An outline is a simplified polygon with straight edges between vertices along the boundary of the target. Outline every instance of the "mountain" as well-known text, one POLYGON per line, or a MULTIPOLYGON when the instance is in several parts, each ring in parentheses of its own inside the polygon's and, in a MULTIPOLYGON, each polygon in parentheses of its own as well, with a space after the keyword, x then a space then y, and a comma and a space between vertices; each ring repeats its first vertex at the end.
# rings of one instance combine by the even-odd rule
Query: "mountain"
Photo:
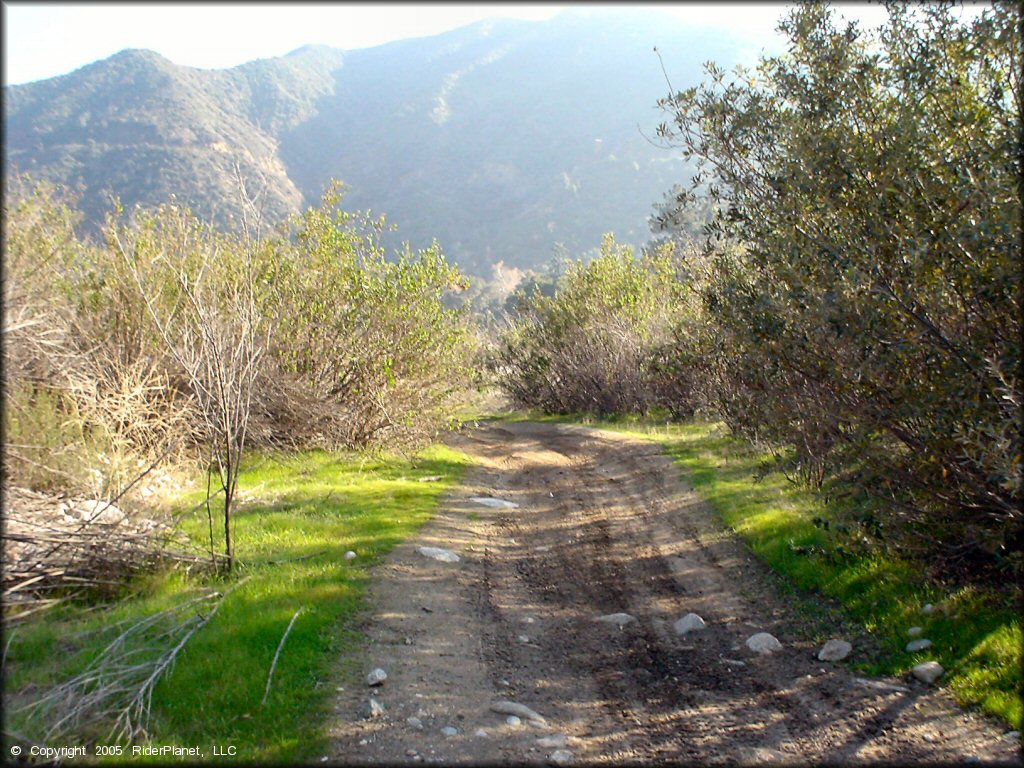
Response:
POLYGON ((573 9, 544 22, 490 20, 432 37, 404 40, 354 52, 309 45, 282 57, 259 60, 221 71, 181 67, 150 51, 127 50, 58 78, 5 88, 5 173, 14 169, 83 188, 81 208, 94 225, 108 208, 111 192, 127 206, 159 204, 173 195, 200 215, 224 223, 240 213, 238 178, 264 191, 265 216, 274 220, 316 202, 330 177, 341 179, 350 188, 345 207, 385 213, 399 228, 390 245, 407 239, 415 249, 438 239, 447 255, 471 273, 486 275, 498 260, 515 267, 534 267, 549 259, 557 242, 574 254, 599 245, 601 233, 612 230, 620 241, 641 244, 650 237, 646 219, 671 185, 688 179, 679 154, 653 145, 649 139, 662 118, 654 103, 669 90, 654 46, 660 50, 675 89, 698 83, 706 59, 730 65, 737 52, 733 39, 690 28, 675 17, 650 9, 604 8, 592 11, 573 9))

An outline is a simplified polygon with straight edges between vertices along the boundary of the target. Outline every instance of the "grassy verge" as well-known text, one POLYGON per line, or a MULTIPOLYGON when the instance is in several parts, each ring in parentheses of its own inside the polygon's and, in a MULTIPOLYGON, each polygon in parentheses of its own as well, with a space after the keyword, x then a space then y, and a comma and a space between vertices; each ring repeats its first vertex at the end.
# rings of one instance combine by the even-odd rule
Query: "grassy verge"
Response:
MULTIPOLYGON (((754 553, 798 590, 825 596, 838 603, 847 617, 878 640, 879 651, 852 664, 867 674, 903 675, 916 663, 934 658, 947 670, 943 680, 962 705, 976 705, 1019 730, 1022 720, 1022 628, 1011 596, 969 588, 950 589, 928 582, 915 564, 879 554, 834 558, 828 535, 811 521, 816 517, 832 519, 841 509, 825 504, 821 496, 792 484, 777 472, 755 481, 755 472, 768 457, 729 435, 722 425, 703 423, 668 425, 635 420, 583 422, 658 442, 685 472, 686 477, 727 526, 743 538, 754 553), (905 652, 909 627, 920 626, 933 647, 916 653, 905 652), (930 615, 920 609, 929 602, 937 609, 930 615)), ((550 421, 570 421, 563 417, 543 417, 550 421)), ((510 418, 528 418, 520 413, 510 418)))
MULTIPOLYGON (((457 481, 470 458, 446 448, 435 446, 412 459, 319 453, 254 455, 240 482, 241 502, 234 518, 237 567, 228 584, 215 584, 220 590, 249 578, 228 595, 216 616, 191 640, 154 693, 149 746, 197 746, 205 760, 214 760, 214 745, 223 754, 233 747, 234 759, 244 762, 292 762, 317 760, 327 743, 323 728, 336 682, 351 683, 359 671, 340 668, 338 659, 358 646, 360 638, 354 623, 368 579, 368 569, 400 541, 414 533, 431 515, 441 494, 457 481), (267 704, 261 705, 272 660, 292 616, 301 608, 277 663, 267 704), (437 482, 418 482, 422 477, 441 475, 437 482), (351 561, 343 558, 349 549, 359 555, 351 561)), ((120 621, 135 621, 178 602, 210 583, 173 571, 132 586, 136 594, 107 609, 72 608, 19 628, 10 641, 6 690, 17 700, 19 691, 39 690, 84 668, 113 637, 108 628, 120 621)), ((29 720, 6 707, 5 729, 29 736, 38 731, 29 720)), ((209 540, 205 515, 196 514, 182 525, 196 541, 209 540)), ((185 510, 202 498, 198 492, 179 500, 185 510)), ((166 755, 150 760, 165 763, 166 755)))

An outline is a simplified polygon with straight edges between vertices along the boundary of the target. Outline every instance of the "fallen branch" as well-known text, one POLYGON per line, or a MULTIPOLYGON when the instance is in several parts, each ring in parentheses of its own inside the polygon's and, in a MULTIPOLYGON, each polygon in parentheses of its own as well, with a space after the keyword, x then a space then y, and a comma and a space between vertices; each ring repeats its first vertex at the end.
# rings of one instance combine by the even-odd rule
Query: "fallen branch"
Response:
POLYGON ((268 697, 273 676, 279 656, 287 638, 296 620, 304 608, 300 607, 293 616, 279 644, 271 665, 268 675, 265 691, 260 706, 264 706, 268 697))

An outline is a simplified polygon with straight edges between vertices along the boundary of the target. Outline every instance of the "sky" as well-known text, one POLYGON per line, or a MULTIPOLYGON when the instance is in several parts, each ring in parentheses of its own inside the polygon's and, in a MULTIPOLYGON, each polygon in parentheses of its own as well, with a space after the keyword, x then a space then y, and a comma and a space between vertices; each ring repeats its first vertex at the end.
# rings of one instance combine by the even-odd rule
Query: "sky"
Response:
MULTIPOLYGON (((375 3, 246 3, 176 2, 154 3, 59 3, 3 0, 4 84, 19 84, 63 74, 127 48, 151 49, 180 65, 203 68, 228 68, 259 58, 278 57, 307 44, 322 44, 346 50, 370 47, 397 39, 435 35, 486 18, 498 16, 537 20, 547 19, 568 7, 585 8, 587 4, 558 5, 546 3, 515 4, 375 3)), ((696 24, 721 26, 746 39, 752 64, 764 46, 776 47, 775 22, 786 6, 782 3, 708 3, 688 2, 656 4, 696 24)), ((860 2, 837 6, 873 26, 885 19, 884 11, 877 5, 860 2)))

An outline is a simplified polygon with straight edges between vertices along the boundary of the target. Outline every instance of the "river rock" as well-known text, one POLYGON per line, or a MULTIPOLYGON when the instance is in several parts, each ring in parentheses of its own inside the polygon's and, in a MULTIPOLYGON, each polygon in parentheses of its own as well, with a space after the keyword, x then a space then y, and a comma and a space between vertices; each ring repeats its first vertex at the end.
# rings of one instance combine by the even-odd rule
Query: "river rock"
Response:
POLYGON ((614 613, 597 617, 593 620, 600 622, 611 624, 621 627, 636 620, 633 616, 627 613, 614 613))
POLYGON ((914 640, 908 643, 906 647, 906 652, 915 652, 929 648, 933 643, 927 639, 917 639, 919 640, 914 640))
POLYGON ((676 621, 673 625, 676 633, 683 636, 689 632, 705 629, 706 625, 703 619, 698 614, 690 612, 676 621))
POLYGON ((356 558, 357 554, 353 551, 347 551, 344 555, 344 559, 347 560, 351 560, 356 558))
POLYGON ((411 716, 406 719, 407 724, 411 727, 417 730, 422 730, 424 726, 420 718, 419 717, 411 716))
POLYGON ((460 561, 460 556, 447 549, 426 546, 422 546, 417 549, 421 555, 438 561, 451 563, 460 561))
POLYGON ((495 508, 518 508, 519 504, 509 501, 492 497, 471 497, 469 501, 485 506, 495 508))
POLYGON ((769 633, 765 632, 761 632, 753 635, 747 639, 746 644, 751 651, 761 654, 769 654, 780 650, 782 646, 778 639, 769 633))
POLYGON ((918 626, 914 626, 907 629, 907 635, 911 637, 915 637, 921 635, 923 631, 923 628, 918 626))
POLYGON ((366 681, 368 686, 373 687, 382 685, 387 680, 387 674, 382 668, 374 668, 368 675, 366 681))
POLYGON ((452 737, 458 734, 458 730, 454 727, 450 726, 445 726, 440 729, 442 734, 447 737, 452 737))
POLYGON ((530 638, 528 636, 524 635, 518 635, 517 637, 518 641, 525 644, 530 642, 530 638))
POLYGON ((940 677, 944 674, 944 669, 938 662, 932 661, 928 661, 915 665, 912 669, 912 675, 917 679, 928 684, 932 684, 940 677))
POLYGON ((921 613, 927 615, 933 614, 935 612, 935 608, 933 604, 927 603, 921 608, 921 613))
POLYGON ((514 715, 510 715, 506 717, 505 723, 513 727, 517 727, 522 724, 522 720, 518 717, 514 715))
POLYGON ((548 757, 550 762, 555 765, 567 765, 572 763, 573 759, 572 753, 566 750, 557 750, 548 757))
POLYGON ((490 709, 496 713, 516 716, 526 720, 533 721, 542 724, 546 724, 545 718, 535 711, 524 705, 514 702, 506 700, 500 700, 490 705, 490 709))
POLYGON ((837 639, 829 639, 821 649, 818 654, 818 659, 825 661, 838 661, 847 657, 852 650, 851 644, 845 640, 837 639))
POLYGON ((375 699, 370 699, 361 706, 359 712, 359 716, 364 719, 369 719, 381 717, 386 713, 384 705, 375 699))

